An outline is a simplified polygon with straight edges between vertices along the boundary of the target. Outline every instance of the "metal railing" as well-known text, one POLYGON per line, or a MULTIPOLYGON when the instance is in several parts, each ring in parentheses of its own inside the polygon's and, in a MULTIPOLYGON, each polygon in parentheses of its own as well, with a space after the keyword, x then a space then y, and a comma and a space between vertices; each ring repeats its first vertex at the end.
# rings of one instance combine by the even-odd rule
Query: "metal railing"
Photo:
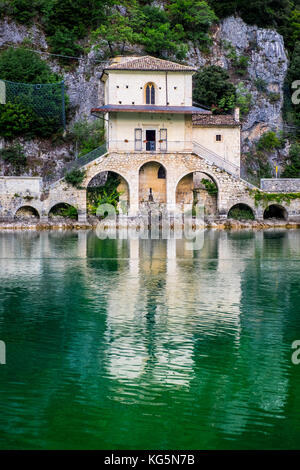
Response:
POLYGON ((123 140, 109 140, 108 145, 109 151, 114 152, 114 151, 129 152, 169 153, 176 152, 192 152, 192 142, 184 141, 176 140, 178 141, 164 140, 148 141, 144 140, 140 141, 130 140, 125 139, 123 140))
POLYGON ((212 151, 203 146, 198 142, 193 141, 193 152, 208 161, 209 163, 214 164, 232 175, 238 177, 240 176, 240 167, 237 165, 229 161, 212 151))
POLYGON ((98 158, 107 153, 107 148, 106 143, 101 146, 86 154, 81 157, 77 158, 77 159, 72 161, 67 164, 66 163, 65 169, 67 172, 73 169, 82 167, 94 160, 98 158))

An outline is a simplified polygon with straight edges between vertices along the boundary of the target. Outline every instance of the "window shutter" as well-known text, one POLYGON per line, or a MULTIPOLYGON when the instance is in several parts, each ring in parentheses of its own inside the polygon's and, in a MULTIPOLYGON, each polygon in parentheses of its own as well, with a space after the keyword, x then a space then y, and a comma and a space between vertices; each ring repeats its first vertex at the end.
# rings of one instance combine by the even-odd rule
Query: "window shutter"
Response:
POLYGON ((137 151, 141 151, 142 149, 142 129, 138 128, 136 128, 135 131, 135 150, 137 151))
POLYGON ((167 129, 160 129, 160 150, 166 152, 167 150, 167 129))

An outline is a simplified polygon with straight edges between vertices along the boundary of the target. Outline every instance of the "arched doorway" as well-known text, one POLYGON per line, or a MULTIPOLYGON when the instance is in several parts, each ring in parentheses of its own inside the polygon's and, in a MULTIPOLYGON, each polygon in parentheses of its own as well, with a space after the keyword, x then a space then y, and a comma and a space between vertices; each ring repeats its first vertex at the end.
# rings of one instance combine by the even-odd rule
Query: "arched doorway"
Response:
POLYGON ((57 204, 56 204, 50 209, 49 214, 49 218, 52 219, 67 219, 78 220, 78 213, 77 208, 67 203, 59 203, 57 204))
POLYGON ((227 219, 243 220, 254 220, 255 218, 254 212, 250 206, 246 204, 241 203, 233 206, 231 208, 228 213, 227 219))
POLYGON ((16 211, 15 215, 15 219, 20 219, 18 220, 25 219, 34 220, 34 219, 38 220, 40 217, 38 211, 34 207, 30 206, 22 206, 16 211))
POLYGON ((102 204, 110 204, 115 207, 117 213, 127 213, 129 205, 129 186, 126 180, 119 173, 111 171, 103 171, 94 176, 89 182, 87 188, 87 212, 91 215, 95 215, 98 207, 102 204))
POLYGON ((287 211, 286 210, 283 206, 276 204, 272 204, 265 209, 264 214, 264 219, 282 219, 286 220, 288 217, 287 211))
POLYGON ((183 211, 184 205, 189 204, 195 206, 196 204, 200 204, 204 206, 204 213, 206 217, 213 217, 217 216, 218 210, 217 206, 218 192, 218 186, 211 176, 202 172, 191 172, 180 179, 176 188, 176 203, 183 211))
POLYGON ((140 169, 139 172, 139 204, 155 203, 162 206, 166 204, 166 181, 167 173, 165 167, 159 163, 154 161, 145 163, 140 169))

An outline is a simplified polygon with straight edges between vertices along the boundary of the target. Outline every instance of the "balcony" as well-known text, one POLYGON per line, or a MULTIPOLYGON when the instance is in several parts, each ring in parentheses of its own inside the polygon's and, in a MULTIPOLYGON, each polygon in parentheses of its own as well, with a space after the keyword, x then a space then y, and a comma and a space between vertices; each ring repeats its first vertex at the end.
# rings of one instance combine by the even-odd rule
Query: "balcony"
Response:
POLYGON ((133 153, 131 152, 142 153, 160 154, 163 153, 191 153, 193 149, 193 145, 192 141, 181 141, 159 140, 126 140, 108 140, 108 151, 112 152, 133 153))

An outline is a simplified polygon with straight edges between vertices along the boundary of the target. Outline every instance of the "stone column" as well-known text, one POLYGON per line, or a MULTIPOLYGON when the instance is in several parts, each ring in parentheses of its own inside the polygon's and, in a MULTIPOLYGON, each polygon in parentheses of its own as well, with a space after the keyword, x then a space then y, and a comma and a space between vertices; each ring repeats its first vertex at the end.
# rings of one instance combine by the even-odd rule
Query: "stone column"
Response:
POLYGON ((139 209, 139 175, 137 174, 128 178, 129 188, 129 209, 128 214, 130 217, 134 217, 138 215, 139 209))

